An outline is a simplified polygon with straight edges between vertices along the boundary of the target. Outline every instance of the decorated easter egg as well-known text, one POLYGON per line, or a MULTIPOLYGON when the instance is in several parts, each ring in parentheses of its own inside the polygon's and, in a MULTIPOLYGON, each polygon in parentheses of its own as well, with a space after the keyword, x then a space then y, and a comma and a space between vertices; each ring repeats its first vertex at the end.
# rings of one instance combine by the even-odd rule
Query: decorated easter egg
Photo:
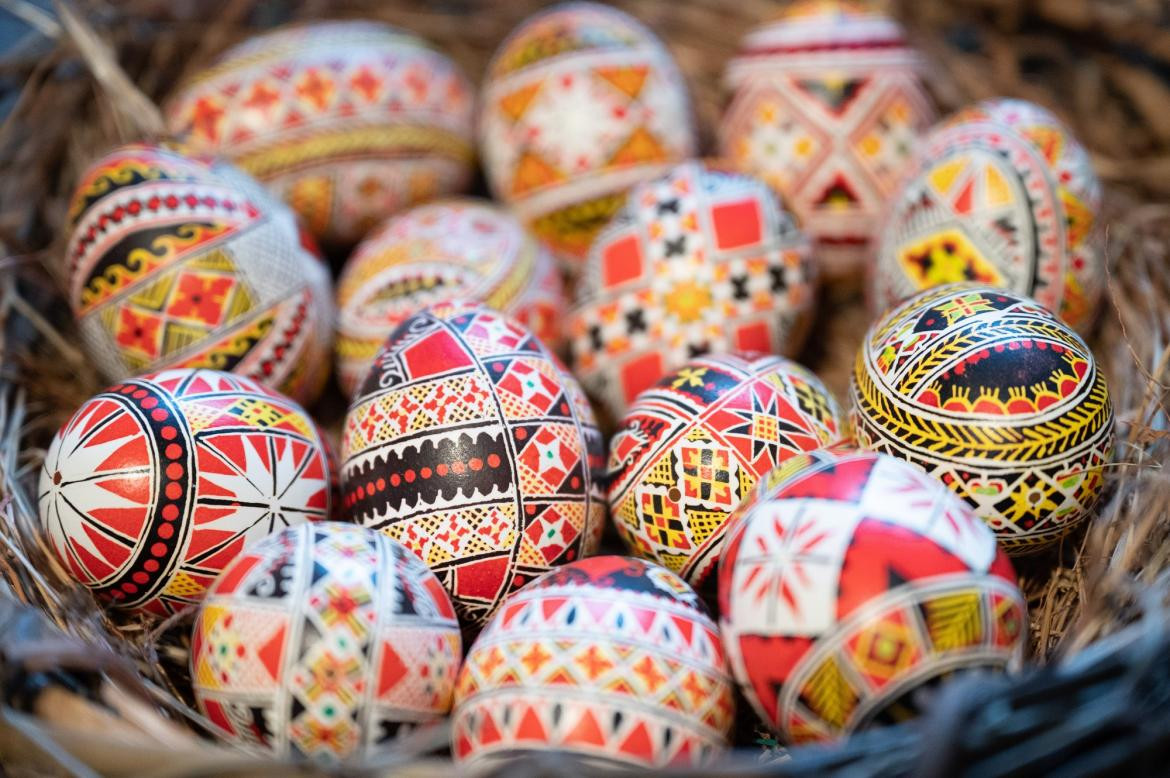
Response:
POLYGON ((732 672, 753 708, 789 743, 832 739, 864 727, 894 723, 916 714, 921 690, 959 671, 1012 669, 1021 661, 1026 631, 1025 606, 1010 563, 986 525, 940 483, 899 459, 875 453, 832 448, 791 457, 740 509, 729 532, 718 576, 721 632, 732 672))
POLYGON ((510 213, 484 200, 464 199, 421 205, 394 218, 364 240, 347 263, 338 284, 338 337, 335 348, 340 382, 349 395, 356 391, 386 338, 406 318, 431 303, 452 298, 479 300, 516 318, 551 348, 559 341, 560 320, 565 304, 559 272, 552 257, 510 213))
POLYGON ((883 309, 920 290, 952 282, 965 281, 1006 288, 1035 299, 1078 329, 1085 330, 1093 320, 1105 283, 1105 265, 1094 223, 1101 201, 1101 188, 1086 151, 1055 116, 1030 102, 1003 99, 984 102, 960 112, 931 132, 923 141, 913 170, 891 202, 871 279, 871 300, 883 309))
POLYGON ((83 347, 109 381, 172 367, 220 369, 246 375, 304 402, 316 398, 328 375, 332 330, 332 292, 327 269, 304 238, 293 213, 247 176, 225 164, 188 157, 159 145, 128 145, 106 154, 85 173, 69 206, 69 233, 64 270, 67 298, 78 321, 83 347))
POLYGON ((695 358, 640 395, 622 420, 609 448, 608 495, 614 522, 631 552, 666 566, 698 588, 719 560, 729 515, 749 495, 759 479, 795 453, 820 448, 837 440, 842 432, 842 415, 835 400, 815 375, 785 358, 755 354, 726 354, 695 358))
POLYGON ((296 403, 242 376, 210 370, 174 369, 118 383, 86 401, 54 437, 42 466, 38 496, 40 522, 46 541, 68 573, 109 605, 167 616, 202 598, 212 579, 250 543, 288 525, 329 519, 332 491, 326 445, 316 424, 296 403))
POLYGON ((815 303, 815 277, 808 241, 763 182, 693 161, 675 167, 666 176, 633 189, 625 213, 600 235, 591 250, 566 327, 575 371, 584 386, 617 419, 636 396, 689 359, 709 352, 754 351, 792 355, 800 349, 815 303))
POLYGON ((1001 289, 951 284, 921 293, 889 313, 869 330, 855 363, 851 391, 853 428, 859 445, 906 459, 924 468, 969 502, 979 516, 987 521, 1009 553, 1027 553, 1056 541, 1089 516, 1104 488, 1103 468, 1110 459, 1113 435, 1113 415, 1106 382, 1090 350, 1079 336, 1035 300, 1001 289))
POLYGON ((347 524, 325 522, 292 527, 247 547, 212 584, 195 620, 190 663, 194 695, 203 714, 229 739, 270 749, 279 755, 328 763, 373 758, 390 750, 401 735, 449 712, 461 656, 461 635, 450 599, 436 578, 413 554, 378 532, 347 524))
POLYGON ((606 508, 600 482, 604 466, 604 446, 588 403, 574 379, 527 328, 479 303, 451 302, 432 305, 404 321, 386 342, 347 413, 342 448, 343 510, 351 520, 382 531, 417 554, 439 577, 450 593, 463 626, 472 632, 482 626, 508 593, 549 569, 592 553, 599 544, 606 508))
POLYGON ((621 209, 630 185, 658 176, 671 165, 694 154, 696 139, 685 83, 670 54, 650 30, 621 11, 595 3, 571 2, 548 9, 523 22, 501 45, 488 68, 480 101, 479 140, 486 176, 497 199, 508 203, 574 273, 599 229, 621 209))
POLYGON ((266 184, 299 212, 315 235, 329 243, 352 244, 391 214, 414 203, 463 189, 470 180, 473 151, 473 94, 468 81, 451 60, 414 35, 383 24, 366 21, 327 21, 288 27, 254 37, 226 51, 211 66, 183 85, 167 104, 168 125, 198 147, 225 156, 266 184))
POLYGON ((716 626, 693 591, 678 576, 650 562, 619 556, 601 556, 572 563, 545 574, 511 596, 473 644, 458 678, 452 725, 452 751, 456 761, 474 769, 521 753, 557 750, 598 766, 635 768, 692 767, 704 765, 723 750, 734 714, 731 681, 716 626))
POLYGON ((849 0, 801 0, 787 7, 778 18, 753 30, 745 38, 740 55, 729 64, 724 81, 735 94, 718 129, 721 154, 774 186, 817 244, 816 256, 827 277, 859 279, 882 213, 911 160, 920 134, 934 121, 934 111, 920 80, 920 59, 909 46, 900 25, 869 5, 849 0))

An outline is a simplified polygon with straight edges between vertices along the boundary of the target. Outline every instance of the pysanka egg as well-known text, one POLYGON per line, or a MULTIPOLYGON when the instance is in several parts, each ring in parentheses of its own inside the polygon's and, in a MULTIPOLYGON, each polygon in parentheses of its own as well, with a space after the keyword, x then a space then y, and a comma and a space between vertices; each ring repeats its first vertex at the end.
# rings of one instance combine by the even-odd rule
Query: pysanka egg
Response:
POLYGON ((755 354, 704 356, 690 361, 641 394, 628 411, 609 447, 608 493, 612 516, 621 536, 634 553, 661 563, 695 586, 700 586, 718 562, 729 516, 755 486, 757 481, 793 454, 834 443, 842 434, 842 414, 830 393, 812 373, 785 358, 755 354))
POLYGON ((527 19, 500 45, 489 67, 480 101, 479 134, 485 172, 496 198, 510 204, 540 239, 550 246, 570 271, 576 271, 597 231, 622 208, 628 187, 658 175, 695 152, 695 131, 684 81, 670 54, 650 30, 623 12, 596 3, 576 2, 556 6, 527 19))
POLYGON ((402 734, 449 712, 461 655, 461 635, 449 597, 433 574, 413 554, 379 533, 353 525, 325 522, 293 527, 249 546, 213 583, 196 617, 191 644, 191 676, 196 700, 204 715, 226 736, 241 743, 265 747, 282 756, 303 757, 327 764, 376 757, 390 750, 402 734))
POLYGON ((337 287, 339 318, 336 352, 340 382, 349 395, 355 391, 368 370, 379 348, 400 322, 426 305, 455 297, 477 300, 515 317, 550 348, 557 344, 564 301, 559 271, 551 255, 508 212, 484 200, 466 199, 421 205, 395 217, 363 241, 346 264, 337 287))
POLYGON ((352 244, 392 213, 412 204, 463 189, 472 176, 474 97, 469 83, 452 61, 410 33, 369 21, 329 21, 288 27, 249 39, 221 55, 215 63, 182 86, 167 106, 168 125, 198 147, 227 157, 270 187, 297 210, 316 236, 330 243, 352 244))
POLYGON ((244 377, 212 370, 176 369, 122 381, 87 400, 55 436, 43 463, 38 492, 39 514, 44 536, 67 572, 101 599, 115 606, 166 616, 201 598, 214 577, 250 543, 285 526, 330 518, 331 489, 328 454, 318 427, 296 403, 244 377))
POLYGON ((855 361, 851 393, 855 440, 864 447, 895 455, 923 467, 968 501, 992 528, 1009 553, 1025 553, 1055 542, 1090 515, 1104 488, 1103 468, 1111 457, 1113 416, 1106 381, 1086 343, 1045 307, 1022 295, 989 287, 951 285, 919 293, 872 326, 855 361))
POLYGON ((925 138, 912 172, 893 198, 883 230, 872 281, 871 300, 878 306, 891 306, 916 291, 943 284, 964 281, 1003 287, 1033 298, 1082 331, 1092 323, 1105 283, 1105 265, 1094 223, 1101 200, 1100 185, 1086 151, 1057 118, 1044 109, 1022 100, 991 100, 961 111, 925 138))
POLYGON ((626 557, 602 556, 571 563, 546 574, 512 595, 476 640, 458 676, 452 726, 452 751, 456 761, 476 769, 524 752, 559 751, 599 766, 634 768, 698 767, 723 751, 734 714, 732 689, 718 632, 700 600, 679 577, 652 563, 626 557))
POLYGON ((531 332, 511 319, 476 302, 437 303, 407 319, 388 339, 348 411, 343 435, 342 462, 343 510, 355 522, 380 530, 416 553, 436 573, 451 594, 462 623, 470 632, 483 625, 508 593, 550 568, 592 553, 600 541, 606 508, 599 481, 604 467, 604 447, 588 404, 576 382, 531 332))
POLYGON ((719 127, 720 153, 775 187, 817 243, 816 257, 828 278, 860 277, 883 211, 913 155, 920 135, 934 121, 934 111, 920 81, 920 62, 897 23, 867 4, 845 0, 802 0, 787 7, 778 18, 752 31, 745 39, 741 54, 728 67, 725 79, 734 96, 719 127))
POLYGON ((600 235, 591 249, 566 328, 575 370, 585 388, 617 419, 635 397, 688 359, 708 352, 755 351, 793 355, 800 347, 815 304, 815 278, 809 243, 768 187, 757 179, 717 170, 693 160, 677 166, 664 177, 633 189, 626 212, 600 235))
POLYGON ((126 145, 106 154, 85 173, 71 202, 64 274, 68 301, 77 319, 85 351, 109 381, 170 367, 211 368, 244 374, 306 402, 316 397, 327 378, 332 334, 332 293, 327 269, 304 238, 293 213, 250 178, 226 164, 191 158, 158 145, 126 145))
POLYGON ((832 448, 792 457, 741 509, 728 536, 718 575, 721 632, 732 671, 757 713, 789 743, 832 739, 866 726, 893 723, 915 713, 917 689, 959 671, 1012 669, 1021 661, 1026 630, 1025 605, 1010 563, 986 526, 941 484, 907 463, 881 454, 832 448))

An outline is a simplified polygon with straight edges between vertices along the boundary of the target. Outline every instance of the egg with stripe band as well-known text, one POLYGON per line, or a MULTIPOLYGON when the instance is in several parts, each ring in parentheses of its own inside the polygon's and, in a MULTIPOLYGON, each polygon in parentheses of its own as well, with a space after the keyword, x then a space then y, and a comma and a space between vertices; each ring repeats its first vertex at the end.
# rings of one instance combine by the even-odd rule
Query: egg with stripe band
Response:
POLYGON ((730 354, 698 357, 662 379, 656 386, 641 393, 621 422, 609 448, 608 495, 614 523, 631 552, 664 565, 698 588, 704 583, 718 562, 730 514, 752 491, 758 480, 793 455, 838 441, 843 431, 843 416, 835 400, 817 377, 793 361, 759 354, 730 354))
POLYGON ((452 753, 457 763, 475 771, 520 755, 551 751, 583 768, 692 768, 710 764, 725 749, 735 710, 732 689, 718 632, 701 601, 684 581, 660 566, 642 560, 616 556, 600 556, 568 564, 543 575, 509 597, 472 646, 458 677, 452 723, 452 753))
POLYGON ((209 584, 248 544, 289 525, 329 519, 332 488, 329 453, 319 428, 299 405, 250 379, 218 371, 178 369, 130 379, 108 388, 85 402, 55 436, 41 468, 37 505, 43 537, 69 575, 109 606, 165 617, 201 600, 209 584))
POLYGON ((292 527, 250 546, 217 577, 196 617, 191 640, 191 679, 197 705, 219 734, 239 744, 264 748, 281 757, 312 761, 325 766, 361 764, 393 754, 401 739, 416 728, 436 723, 449 710, 461 655, 461 637, 450 599, 433 574, 409 551, 377 532, 347 524, 326 522, 292 527))
POLYGON ((393 218, 360 243, 341 274, 337 292, 339 315, 336 355, 339 380, 347 394, 355 392, 382 344, 400 322, 429 304, 454 297, 479 300, 512 316, 530 329, 547 346, 555 348, 559 341, 560 319, 565 304, 562 283, 554 259, 509 212, 487 201, 468 198, 421 205, 393 218))
POLYGON ((317 398, 327 378, 332 334, 332 292, 328 272, 290 210, 250 178, 228 165, 204 158, 195 158, 159 145, 133 144, 111 150, 84 173, 71 201, 65 263, 66 297, 77 320, 84 350, 108 381, 167 368, 210 368, 238 373, 269 385, 305 403, 317 398))
POLYGON ((756 712, 789 744, 837 739, 861 729, 898 723, 917 714, 921 691, 963 671, 991 672, 1019 668, 1027 635, 1026 606, 1010 563, 986 525, 941 483, 901 460, 881 454, 834 447, 792 457, 740 508, 728 537, 718 576, 721 633, 733 673, 756 712))
POLYGON ((292 206, 318 238, 332 245, 352 245, 388 216, 411 205, 465 189, 472 174, 474 94, 466 78, 449 58, 409 32, 371 21, 320 21, 286 27, 248 39, 220 55, 212 64, 179 87, 166 106, 168 127, 199 149, 223 155, 260 180, 292 206))
POLYGON ((845 0, 803 0, 787 5, 776 17, 747 33, 738 56, 726 68, 724 81, 734 95, 719 125, 720 154, 775 187, 816 243, 816 257, 825 277, 836 282, 859 281, 879 230, 882 213, 910 164, 922 134, 928 130, 936 115, 922 84, 922 60, 911 47, 900 24, 868 3, 845 0))
POLYGON ((673 168, 666 176, 634 188, 624 213, 600 235, 591 250, 566 327, 574 370, 585 388, 614 418, 620 418, 637 395, 691 358, 708 353, 748 351, 794 355, 802 345, 815 306, 816 276, 809 242, 767 186, 759 180, 717 168, 717 164, 690 160, 673 168))
POLYGON ((622 11, 597 3, 571 2, 547 8, 521 23, 498 48, 486 72, 479 107, 479 143, 486 177, 497 200, 507 203, 562 262, 566 271, 574 277, 598 231, 622 208, 629 187, 655 177, 696 151, 696 135, 685 82, 671 55, 650 29, 622 11))
POLYGON ((383 532, 421 557, 449 590, 463 626, 472 634, 482 626, 509 593, 549 569, 592 553, 598 546, 604 521, 604 446, 588 403, 574 379, 527 328, 480 303, 456 301, 430 306, 404 321, 386 342, 347 413, 342 448, 343 512, 354 521, 383 532))
POLYGON ((935 476, 966 500, 991 527, 1010 554, 1029 553, 1054 543, 1091 515, 1105 487, 1103 469, 1110 459, 1113 440, 1113 413, 1106 381, 1086 343, 1045 307, 1025 296, 992 287, 952 285, 923 292, 902 304, 870 328, 855 363, 851 391, 852 418, 856 440, 862 446, 906 459, 935 476))
POLYGON ((924 140, 908 177, 891 201, 871 279, 871 300, 879 306, 890 306, 920 290, 952 282, 971 282, 1006 288, 1037 300, 1078 330, 1086 331, 1094 320, 1105 285, 1106 273, 1102 234, 1095 224, 1101 205, 1101 187, 1087 153, 1065 125, 1050 112, 1026 101, 1003 99, 986 101, 962 110, 930 132, 924 140))

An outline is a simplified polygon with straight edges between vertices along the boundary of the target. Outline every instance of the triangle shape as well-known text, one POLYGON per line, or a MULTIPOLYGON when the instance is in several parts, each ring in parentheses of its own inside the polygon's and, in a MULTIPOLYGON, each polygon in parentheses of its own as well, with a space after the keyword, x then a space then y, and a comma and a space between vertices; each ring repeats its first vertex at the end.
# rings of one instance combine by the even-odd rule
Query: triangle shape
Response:
POLYGON ((508 94, 500 98, 498 104, 499 110, 514 123, 522 117, 542 86, 543 81, 538 81, 508 94))
POLYGON ((283 656, 284 644, 287 628, 283 623, 276 632, 266 641, 262 644, 257 652, 257 657, 274 682, 280 677, 280 672, 283 656))
POLYGON ((645 723, 640 721, 619 747, 619 751, 634 757, 644 763, 653 763, 653 744, 645 723))
POLYGON ((407 673, 407 667, 399 655, 388 641, 383 641, 383 647, 381 663, 379 668, 378 685, 378 696, 382 697, 397 685, 407 673))
POLYGON ((526 708, 520 719, 515 736, 516 740, 532 740, 542 742, 547 742, 548 738, 544 725, 532 706, 526 708))
POLYGON ((647 78, 649 70, 647 65, 600 67, 594 71, 597 75, 631 98, 635 98, 641 91, 647 78))
POLYGON ((604 735, 591 709, 585 709, 584 713, 571 731, 567 733, 564 739, 565 744, 584 744, 602 747, 606 746, 604 735))

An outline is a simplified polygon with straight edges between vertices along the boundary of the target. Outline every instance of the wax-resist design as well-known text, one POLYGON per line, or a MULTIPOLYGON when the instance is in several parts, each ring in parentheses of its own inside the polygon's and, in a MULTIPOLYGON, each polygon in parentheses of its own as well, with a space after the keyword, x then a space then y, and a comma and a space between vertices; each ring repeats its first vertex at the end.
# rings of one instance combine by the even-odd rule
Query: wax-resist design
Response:
POLYGON ((693 155, 697 143, 684 80, 669 53, 649 29, 621 11, 595 3, 577 2, 555 6, 526 20, 502 43, 489 67, 480 103, 479 134, 485 172, 497 200, 508 202, 564 263, 567 270, 575 274, 597 232, 622 208, 628 187, 662 174, 669 166, 693 155))
POLYGON ((417 554, 437 575, 451 593, 462 623, 470 632, 480 628, 509 593, 549 569, 592 553, 599 543, 606 510, 600 483, 604 465, 604 446, 587 402, 577 383, 532 333, 514 321, 476 302, 439 303, 407 319, 389 338, 347 413, 342 448, 343 510, 354 521, 382 531, 417 554))
POLYGON ((931 132, 923 142, 914 170, 892 201, 872 278, 872 299, 878 305, 890 307, 914 292, 947 283, 965 281, 1003 287, 1034 298, 1081 331, 1092 323, 1105 282, 1105 264, 1095 220, 1101 201, 1101 188, 1086 151, 1054 115, 1028 102, 1004 99, 984 102, 962 111, 931 132))
POLYGON ((686 162, 672 169, 668 176, 632 189, 626 211, 595 241, 578 288, 576 304, 567 326, 574 368, 584 387, 617 419, 638 394, 693 357, 711 352, 748 351, 792 355, 800 349, 815 302, 815 278, 809 243, 769 189, 757 179, 716 170, 700 162, 686 162))
POLYGON ((791 457, 740 509, 729 532, 719 571, 720 628, 732 671, 755 710, 790 743, 832 739, 866 726, 894 723, 916 714, 915 691, 964 669, 997 670, 1019 666, 1026 633, 1025 602, 1016 585, 1012 566, 988 529, 959 498, 920 470, 892 457, 836 447, 791 457))
POLYGON ((1103 467, 1109 462, 1113 436, 1113 414, 1105 379, 1086 343, 1047 309, 1025 296, 989 287, 951 285, 921 293, 887 315, 871 329, 856 360, 851 391, 854 432, 859 445, 909 460, 937 477, 973 506, 977 515, 987 521, 1009 553, 1027 553, 1057 541, 1090 515, 1104 488, 1103 467))
POLYGON ((619 533, 633 553, 664 565, 698 588, 718 562, 729 515, 754 488, 758 480, 793 454, 823 447, 842 436, 843 417, 834 399, 817 377, 797 364, 780 357, 747 354, 706 356, 694 359, 639 396, 622 421, 609 449, 608 493, 611 512, 619 533))
POLYGON ((410 33, 370 21, 329 21, 289 27, 255 37, 223 53, 210 67, 182 86, 167 105, 168 126, 199 148, 225 156, 269 186, 301 215, 310 229, 321 239, 334 244, 352 244, 391 214, 413 204, 464 189, 472 175, 474 95, 469 83, 452 61, 410 33))
POLYGON ((315 423, 297 404, 247 378, 217 371, 177 369, 121 382, 87 400, 56 435, 43 462, 38 493, 39 516, 46 540, 70 575, 112 606, 165 616, 201 599, 212 580, 250 542, 293 524, 329 519, 332 487, 326 446, 315 423))
POLYGON ((292 212, 249 177, 225 164, 188 157, 162 146, 128 145, 107 153, 84 174, 71 202, 65 263, 66 295, 79 324, 83 346, 101 372, 111 381, 170 367, 211 368, 239 373, 278 389, 305 403, 316 397, 327 378, 332 330, 332 298, 328 270, 304 238, 292 212))
POLYGON ((934 111, 920 81, 921 64, 899 25, 867 4, 842 0, 803 0, 790 5, 774 20, 752 31, 744 40, 741 55, 730 63, 724 80, 735 95, 719 127, 720 152, 745 170, 763 178, 779 192, 817 244, 815 255, 827 278, 859 280, 883 212, 913 156, 920 136, 934 120, 934 111))
POLYGON ((305 757, 326 764, 378 756, 405 733, 449 712, 461 656, 461 639, 451 600, 434 575, 406 549, 376 532, 351 525, 329 522, 294 527, 250 546, 216 579, 199 611, 192 634, 190 677, 200 710, 226 736, 246 744, 263 746, 282 756, 305 757))
POLYGON ((652 563, 626 557, 606 556, 579 561, 549 572, 511 596, 473 644, 458 678, 452 732, 452 751, 456 760, 474 768, 520 752, 550 750, 567 752, 599 766, 648 768, 697 767, 707 763, 723 750, 734 716, 732 689, 717 629, 695 594, 679 577, 652 563))
POLYGON ((484 200, 460 199, 420 206, 395 217, 364 240, 348 261, 337 286, 339 320, 336 350, 339 380, 347 394, 355 392, 387 337, 402 321, 427 305, 451 298, 479 300, 516 318, 552 349, 557 345, 565 302, 561 280, 554 259, 508 212, 484 200))

